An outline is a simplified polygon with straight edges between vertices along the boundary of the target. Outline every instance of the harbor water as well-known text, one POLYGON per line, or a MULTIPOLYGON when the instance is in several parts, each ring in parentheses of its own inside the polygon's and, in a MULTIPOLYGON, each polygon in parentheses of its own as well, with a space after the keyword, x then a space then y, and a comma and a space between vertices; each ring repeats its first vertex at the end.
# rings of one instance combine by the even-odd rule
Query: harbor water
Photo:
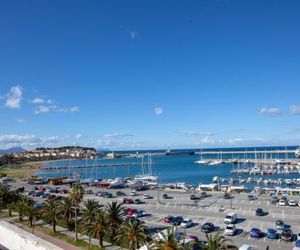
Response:
MULTIPOLYGON (((184 182, 193 185, 206 184, 211 183, 213 179, 216 175, 225 179, 233 178, 237 180, 242 179, 246 179, 249 177, 259 179, 259 178, 276 180, 280 178, 283 179, 296 179, 300 178, 300 173, 281 174, 277 174, 265 176, 259 175, 235 175, 231 174, 231 170, 239 166, 229 163, 221 164, 212 166, 193 163, 201 157, 198 155, 174 155, 166 156, 162 155, 152 156, 152 174, 158 176, 158 182, 162 184, 184 182)), ((96 158, 98 159, 86 160, 69 160, 49 162, 46 162, 42 165, 50 167, 53 166, 53 169, 41 170, 35 174, 42 177, 60 177, 64 176, 69 177, 79 177, 82 179, 92 178, 97 179, 109 179, 118 177, 122 178, 131 177, 142 174, 141 158, 122 158, 114 159, 96 158), (115 164, 116 162, 119 166, 104 167, 91 167, 87 168, 83 166, 102 164, 115 164), (129 163, 138 163, 141 165, 129 165, 129 163)), ((218 154, 216 155, 203 156, 203 159, 208 157, 211 159, 224 159, 234 157, 235 159, 240 158, 245 158, 253 159, 255 155, 247 155, 246 150, 244 154, 231 156, 218 154)), ((238 182, 234 185, 245 185, 250 189, 255 186, 268 187, 274 187, 279 185, 269 184, 246 183, 240 184, 238 182)), ((270 155, 267 158, 278 159, 276 158, 287 159, 295 158, 295 154, 270 155)), ((147 166, 147 162, 144 159, 144 170, 147 166)), ((268 154, 260 156, 262 158, 268 154)), ((271 148, 266 148, 267 150, 271 148)), ((224 149, 219 150, 223 151, 224 149)), ((234 149, 238 150, 242 149, 234 149)))

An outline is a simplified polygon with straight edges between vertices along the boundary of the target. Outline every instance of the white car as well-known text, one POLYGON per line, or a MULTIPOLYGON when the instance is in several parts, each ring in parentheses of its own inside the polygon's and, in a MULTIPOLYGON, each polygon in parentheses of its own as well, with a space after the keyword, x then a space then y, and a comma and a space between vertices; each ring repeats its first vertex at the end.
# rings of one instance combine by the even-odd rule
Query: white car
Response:
POLYGON ((144 194, 143 197, 143 199, 151 199, 153 197, 148 194, 144 194))
POLYGON ((230 224, 228 225, 227 225, 225 229, 224 234, 229 236, 233 236, 235 235, 237 230, 235 226, 236 225, 230 224))
POLYGON ((180 225, 181 227, 186 228, 191 227, 193 225, 193 221, 190 219, 184 219, 180 225))
POLYGON ((288 205, 291 206, 297 206, 297 202, 294 200, 289 200, 288 205))
POLYGON ((135 191, 131 191, 130 196, 137 196, 137 192, 135 191))
POLYGON ((279 206, 286 206, 288 203, 286 200, 282 199, 280 199, 278 203, 279 206))
POLYGON ((227 214, 224 219, 224 223, 227 224, 234 224, 237 220, 237 214, 233 212, 228 214, 227 214))

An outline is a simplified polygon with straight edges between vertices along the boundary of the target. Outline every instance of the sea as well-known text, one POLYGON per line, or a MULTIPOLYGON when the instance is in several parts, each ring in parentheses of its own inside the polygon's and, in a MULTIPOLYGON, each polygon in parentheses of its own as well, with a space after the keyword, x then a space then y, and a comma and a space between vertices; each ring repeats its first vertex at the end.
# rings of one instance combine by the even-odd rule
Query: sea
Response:
MULTIPOLYGON (((164 184, 182 182, 196 186, 200 184, 207 184, 212 183, 212 179, 216 176, 223 178, 234 178, 236 179, 252 177, 270 179, 295 179, 300 178, 300 174, 296 173, 292 174, 261 176, 245 175, 233 175, 229 172, 238 166, 229 163, 211 166, 197 164, 193 163, 201 157, 198 155, 158 155, 152 157, 152 163, 151 167, 153 175, 158 176, 158 182, 164 184)), ((35 175, 48 178, 53 177, 60 177, 65 176, 71 178, 76 176, 82 179, 94 178, 95 179, 109 179, 118 177, 122 178, 131 177, 142 174, 142 167, 139 165, 128 165, 128 163, 141 163, 142 158, 121 158, 113 159, 98 158, 90 160, 73 160, 51 161, 43 163, 44 166, 54 167, 53 170, 41 170, 35 175), (93 167, 85 168, 86 165, 107 164, 113 163, 118 163, 118 166, 104 167, 93 167), (83 166, 78 168, 73 166, 83 166)), ((228 148, 202 149, 202 152, 209 151, 225 152, 226 151, 242 151, 244 153, 232 155, 218 153, 214 155, 203 155, 203 159, 227 159, 250 158, 254 159, 255 155, 246 152, 255 150, 259 151, 278 150, 296 150, 297 146, 283 147, 264 147, 228 148)), ((269 158, 276 159, 280 158, 287 159, 292 159, 296 157, 293 152, 288 154, 257 154, 256 158, 269 158)), ((166 150, 156 150, 154 151, 139 151, 139 153, 162 153, 166 150)), ((201 149, 182 149, 184 150, 172 150, 172 152, 197 151, 201 149)), ((131 154, 136 153, 136 151, 124 151, 115 153, 131 154)), ((252 188, 258 186, 255 182, 251 184, 242 184, 252 188)), ((144 170, 147 165, 147 159, 144 159, 144 170)), ((263 187, 274 187, 274 185, 260 185, 263 187)))

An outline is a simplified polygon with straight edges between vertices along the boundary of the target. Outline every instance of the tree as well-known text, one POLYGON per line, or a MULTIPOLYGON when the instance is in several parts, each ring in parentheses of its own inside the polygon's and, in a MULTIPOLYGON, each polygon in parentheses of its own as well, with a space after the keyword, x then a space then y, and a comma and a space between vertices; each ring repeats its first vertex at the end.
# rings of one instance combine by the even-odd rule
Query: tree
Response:
POLYGON ((177 239, 176 236, 176 227, 170 227, 172 228, 168 228, 167 233, 160 233, 159 235, 159 239, 154 241, 150 247, 156 250, 177 250, 185 248, 182 246, 184 245, 179 244, 177 239))
POLYGON ((121 246, 127 249, 131 250, 135 250, 137 249, 145 243, 147 242, 148 237, 144 230, 144 228, 142 224, 137 221, 130 221, 121 225, 120 229, 118 230, 118 234, 115 238, 115 242, 119 244, 121 246))
POLYGON ((73 216, 73 210, 72 205, 73 207, 72 201, 70 197, 64 197, 61 203, 60 202, 60 206, 59 208, 60 212, 64 218, 65 220, 70 221, 71 221, 71 220, 73 216))
POLYGON ((59 208, 61 204, 60 205, 60 201, 55 198, 47 201, 43 210, 44 219, 45 217, 49 222, 50 225, 52 225, 54 234, 56 231, 56 227, 57 221, 61 215, 60 212, 59 208))
POLYGON ((22 196, 18 202, 14 203, 13 208, 18 214, 20 223, 22 220, 23 222, 23 216, 25 215, 27 207, 30 205, 32 205, 32 201, 30 201, 27 197, 23 196, 22 196))
POLYGON ((232 243, 232 240, 228 239, 226 239, 220 232, 213 235, 210 235, 206 234, 207 244, 207 245, 202 246, 202 249, 207 250, 223 250, 228 249, 228 243, 232 243))
POLYGON ((123 221, 122 218, 123 209, 122 204, 118 203, 115 201, 114 200, 111 204, 107 203, 105 211, 106 210, 108 222, 110 229, 110 236, 113 242, 116 235, 118 228, 123 221))
POLYGON ((83 225, 83 233, 87 234, 89 236, 89 240, 92 237, 97 239, 99 240, 99 244, 102 248, 103 246, 103 239, 107 232, 107 219, 103 210, 98 210, 95 214, 94 220, 91 223, 83 225))
POLYGON ((92 222, 95 218, 95 216, 97 211, 98 203, 93 199, 88 199, 88 200, 84 202, 83 217, 82 215, 84 223, 88 223, 86 224, 92 223, 92 222))
POLYGON ((79 182, 77 182, 72 185, 72 189, 69 195, 75 207, 75 239, 77 242, 78 238, 78 220, 77 216, 79 205, 83 197, 83 189, 79 182))
POLYGON ((28 223, 31 228, 33 225, 33 221, 34 217, 38 215, 39 214, 37 209, 32 205, 34 204, 28 204, 24 212, 25 212, 25 216, 29 217, 28 218, 28 223))

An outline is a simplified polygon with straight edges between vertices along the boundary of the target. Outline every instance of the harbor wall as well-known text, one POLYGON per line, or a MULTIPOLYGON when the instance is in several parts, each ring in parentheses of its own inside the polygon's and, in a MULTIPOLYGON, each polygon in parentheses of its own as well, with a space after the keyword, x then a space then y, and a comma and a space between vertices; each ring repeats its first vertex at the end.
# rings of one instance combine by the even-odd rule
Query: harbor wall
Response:
POLYGON ((56 246, 51 243, 44 240, 19 228, 18 227, 7 222, 2 220, 0 220, 0 244, 6 248, 12 250, 64 250, 61 248, 56 246))

